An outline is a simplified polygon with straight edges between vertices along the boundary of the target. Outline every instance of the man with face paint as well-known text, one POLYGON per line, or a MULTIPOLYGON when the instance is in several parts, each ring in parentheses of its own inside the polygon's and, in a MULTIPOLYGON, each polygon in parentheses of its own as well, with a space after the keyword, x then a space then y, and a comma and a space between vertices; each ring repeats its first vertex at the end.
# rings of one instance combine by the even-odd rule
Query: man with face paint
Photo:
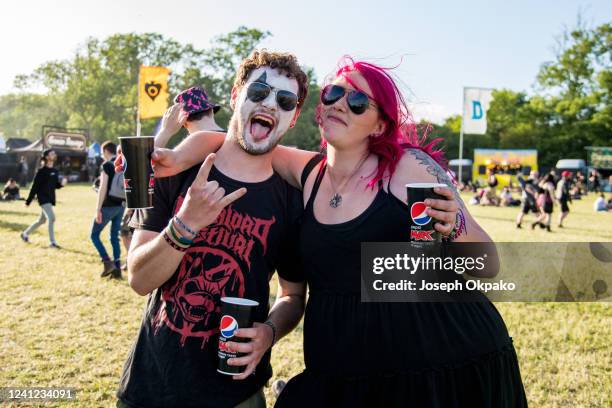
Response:
POLYGON ((294 328, 303 315, 305 302, 305 284, 299 266, 297 246, 297 223, 303 208, 300 192, 289 185, 271 167, 271 152, 288 129, 294 125, 307 93, 308 79, 292 55, 258 50, 240 64, 231 94, 231 106, 234 111, 224 143, 216 153, 208 156, 205 161, 175 176, 156 179, 153 208, 136 211, 130 224, 135 230, 128 258, 128 279, 131 287, 141 295, 150 294, 138 336, 125 364, 118 392, 118 407, 243 407, 266 407, 262 389, 271 376, 270 349, 275 342, 294 328), (216 372, 221 297, 239 297, 257 301, 254 327, 237 329, 235 336, 250 339, 247 343, 227 342, 229 347, 246 355, 229 361, 229 365, 246 366, 244 373, 233 377, 216 372), (269 281, 276 269, 279 284, 277 300, 268 311, 269 281))
POLYGON ((292 110, 285 110, 280 105, 291 102, 285 99, 279 100, 279 98, 292 98, 283 94, 283 89, 294 89, 289 78, 285 77, 277 71, 267 68, 258 68, 253 75, 258 77, 252 82, 262 89, 247 89, 247 95, 245 101, 232 117, 229 126, 236 136, 241 148, 252 155, 263 155, 270 152, 279 142, 283 135, 294 122, 297 117, 292 110), (276 93, 276 102, 271 96, 258 102, 266 91, 266 86, 272 88, 270 94, 276 93), (278 102, 280 109, 276 110, 276 115, 269 109, 270 105, 278 102), (276 92, 274 87, 269 84, 276 84, 276 92), (262 93, 262 95, 257 94, 256 92, 262 93), (248 95, 256 95, 255 97, 248 95))

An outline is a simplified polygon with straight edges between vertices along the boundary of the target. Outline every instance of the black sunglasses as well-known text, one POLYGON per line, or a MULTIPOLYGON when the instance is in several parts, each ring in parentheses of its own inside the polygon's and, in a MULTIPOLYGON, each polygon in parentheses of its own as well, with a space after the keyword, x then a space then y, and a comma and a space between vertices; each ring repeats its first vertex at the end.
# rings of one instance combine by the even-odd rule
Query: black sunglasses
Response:
POLYGON ((257 103, 265 100, 272 91, 276 91, 276 100, 280 108, 286 111, 291 111, 296 108, 298 101, 298 96, 290 91, 277 89, 265 83, 259 82, 252 82, 247 89, 247 97, 251 102, 257 103))
POLYGON ((362 114, 371 106, 376 106, 364 92, 354 90, 350 90, 338 85, 330 84, 325 86, 321 92, 320 100, 325 105, 332 105, 338 101, 346 94, 348 94, 347 99, 347 103, 350 109, 353 113, 358 115, 362 114))

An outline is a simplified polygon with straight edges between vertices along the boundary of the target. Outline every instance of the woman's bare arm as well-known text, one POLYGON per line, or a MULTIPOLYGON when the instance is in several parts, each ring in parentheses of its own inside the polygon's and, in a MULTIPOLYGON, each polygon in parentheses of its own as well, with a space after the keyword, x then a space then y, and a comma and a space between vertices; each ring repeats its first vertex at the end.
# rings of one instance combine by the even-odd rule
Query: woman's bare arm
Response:
MULTIPOLYGON (((226 136, 224 132, 203 131, 192 133, 173 149, 174 152, 175 166, 171 168, 179 170, 167 175, 173 175, 181 172, 199 163, 203 162, 208 155, 217 151, 221 146, 226 136)), ((156 176, 159 170, 156 167, 156 176)), ((159 175, 161 178, 165 175, 159 175)))
POLYGON ((280 174, 288 183, 301 190, 304 188, 301 185, 301 175, 304 168, 310 159, 316 155, 317 153, 289 147, 278 145, 273 152, 272 163, 274 170, 280 174))
MULTIPOLYGON (((207 155, 218 150, 224 142, 226 134, 221 132, 201 131, 190 135, 172 150, 164 149, 156 149, 153 156, 155 163, 155 177, 168 177, 179 173, 203 161, 207 155)), ((300 182, 301 173, 305 165, 316 153, 279 145, 274 149, 272 163, 275 170, 288 182, 297 188, 301 189, 300 182)))

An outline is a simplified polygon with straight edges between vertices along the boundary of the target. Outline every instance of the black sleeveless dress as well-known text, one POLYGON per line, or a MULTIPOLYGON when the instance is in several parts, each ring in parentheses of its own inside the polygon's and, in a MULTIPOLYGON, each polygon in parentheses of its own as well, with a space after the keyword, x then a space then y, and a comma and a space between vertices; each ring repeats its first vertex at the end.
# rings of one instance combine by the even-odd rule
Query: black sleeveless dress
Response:
MULTIPOLYGON (((309 288, 309 294, 304 323, 304 345, 305 371, 290 380, 277 400, 275 407, 429 407, 504 408, 526 407, 527 403, 514 347, 501 316, 491 302, 457 303, 361 303, 360 298, 360 242, 378 242, 409 241, 409 230, 406 226, 409 218, 408 206, 380 187, 372 204, 358 217, 340 224, 321 224, 314 217, 313 206, 325 169, 318 174, 305 210, 301 234, 301 255, 309 288)), ((305 171, 303 181, 312 168, 310 162, 305 171)))

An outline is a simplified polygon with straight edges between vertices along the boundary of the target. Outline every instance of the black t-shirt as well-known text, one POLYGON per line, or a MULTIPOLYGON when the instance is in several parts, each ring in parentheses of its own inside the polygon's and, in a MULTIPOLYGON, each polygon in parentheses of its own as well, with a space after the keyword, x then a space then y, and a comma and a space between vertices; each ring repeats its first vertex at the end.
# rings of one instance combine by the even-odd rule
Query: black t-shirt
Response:
POLYGON ((26 202, 29 205, 34 198, 36 196, 40 205, 51 203, 52 205, 56 205, 55 190, 61 188, 62 188, 59 178, 58 170, 53 167, 44 166, 39 169, 36 174, 26 202))
POLYGON ((12 187, 7 186, 3 191, 4 194, 8 194, 14 196, 18 195, 19 193, 19 188, 18 186, 12 187))
MULTIPOLYGON (((208 179, 217 181, 227 194, 241 187, 247 187, 247 194, 221 211, 215 223, 200 231, 193 244, 185 254, 177 270, 169 280, 150 294, 137 340, 130 352, 122 374, 118 397, 132 407, 182 407, 233 407, 251 396, 271 378, 270 353, 265 354, 257 368, 255 374, 240 382, 217 372, 218 331, 220 318, 220 298, 226 296, 246 298, 260 302, 255 312, 255 322, 266 321, 269 307, 269 280, 276 269, 285 280, 303 281, 298 258, 298 223, 303 210, 301 193, 289 185, 276 173, 268 180, 258 183, 244 183, 228 178, 213 167, 208 179)), ((161 232, 181 206, 188 188, 196 177, 200 164, 178 175, 167 178, 155 179, 154 208, 135 212, 129 225, 133 228, 161 232)))
POLYGON ((122 206, 124 200, 110 196, 110 189, 113 179, 115 175, 114 164, 115 157, 112 157, 111 159, 102 163, 101 168, 101 172, 106 173, 108 177, 108 181, 106 195, 102 205, 102 207, 113 207, 122 206))
POLYGON ((560 195, 559 200, 565 202, 569 201, 570 197, 569 190, 569 184, 570 184, 569 180, 562 179, 558 182, 557 187, 558 192, 559 191, 560 195))

